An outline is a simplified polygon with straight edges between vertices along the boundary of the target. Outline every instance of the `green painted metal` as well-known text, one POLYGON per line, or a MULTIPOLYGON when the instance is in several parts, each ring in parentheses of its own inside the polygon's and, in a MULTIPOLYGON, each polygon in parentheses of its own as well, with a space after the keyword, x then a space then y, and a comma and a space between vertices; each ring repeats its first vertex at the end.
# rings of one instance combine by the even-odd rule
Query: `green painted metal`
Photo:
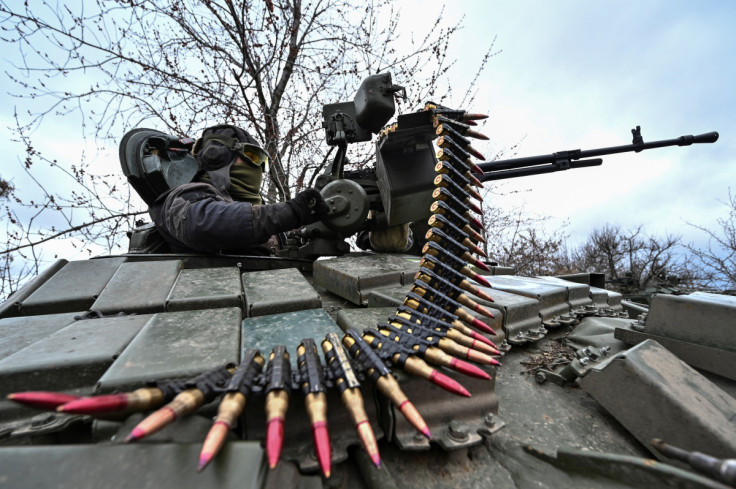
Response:
POLYGON ((276 270, 246 273, 242 277, 243 287, 245 295, 246 316, 251 317, 317 308, 321 307, 321 301, 319 295, 299 271, 295 269, 281 269, 276 270))
POLYGON ((296 368, 296 348, 303 338, 313 338, 319 343, 329 331, 339 333, 340 329, 329 315, 323 309, 312 309, 271 315, 247 318, 242 321, 242 345, 241 358, 248 348, 258 348, 263 355, 267 356, 275 345, 286 345, 290 351, 292 368, 296 368))
POLYGON ((0 320, 0 360, 46 337, 67 326, 75 321, 74 317, 81 313, 63 313, 61 314, 45 315, 26 317, 7 318, 0 320))
POLYGON ((353 255, 329 260, 322 260, 315 262, 313 272, 314 283, 341 297, 357 305, 366 305, 369 292, 377 288, 392 285, 403 285, 411 283, 414 275, 418 270, 418 262, 399 255, 382 254, 382 255, 365 254, 357 256, 353 255))
MULTIPOLYGON (((648 446, 651 438, 659 438, 677 446, 684 446, 691 451, 699 451, 721 458, 730 458, 736 451, 736 426, 733 419, 736 414, 736 400, 653 340, 647 340, 615 356, 610 360, 592 368, 587 375, 579 380, 579 384, 631 432, 643 445, 648 446)), ((657 451, 651 451, 656 456, 662 456, 657 451)))
POLYGON ((28 390, 66 390, 74 388, 93 385, 147 322, 148 316, 126 316, 75 321, 71 324, 11 355, 0 361, 0 395, 4 396, 13 392, 28 390))
POLYGON ((264 476, 263 451, 258 443, 248 442, 232 442, 227 445, 208 469, 200 474, 196 472, 196 463, 201 447, 200 443, 184 444, 169 443, 163 444, 141 444, 131 445, 115 444, 7 447, 0 448, 0 483, 3 487, 32 489, 37 488, 76 488, 93 487, 97 489, 139 489, 173 487, 180 489, 224 488, 253 489, 263 487, 264 476))
POLYGON ((182 267, 182 262, 177 260, 142 263, 123 263, 91 307, 92 310, 99 311, 106 314, 112 314, 120 312, 133 313, 149 313, 164 312, 166 299, 182 267))
POLYGON ((150 318, 141 331, 99 380, 100 391, 105 392, 138 388, 153 380, 195 376, 204 371, 229 363, 237 363, 239 359, 241 310, 237 308, 223 308, 200 311, 183 311, 157 314, 150 318))
POLYGON ((126 261, 126 257, 114 257, 83 261, 74 261, 67 264, 20 304, 20 311, 22 315, 31 315, 48 314, 86 310, 91 306, 120 266, 126 261))
POLYGON ((240 272, 238 268, 224 268, 185 269, 181 270, 171 291, 166 299, 166 310, 171 311, 233 307, 244 308, 243 295, 241 284, 240 272))

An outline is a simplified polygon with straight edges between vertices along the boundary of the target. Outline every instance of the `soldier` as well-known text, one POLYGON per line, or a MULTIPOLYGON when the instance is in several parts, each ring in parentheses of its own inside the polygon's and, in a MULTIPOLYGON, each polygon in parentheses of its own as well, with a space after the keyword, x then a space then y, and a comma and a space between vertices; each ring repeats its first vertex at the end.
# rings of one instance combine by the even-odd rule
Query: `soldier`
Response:
POLYGON ((200 170, 194 182, 182 185, 161 195, 149 208, 149 214, 173 252, 194 252, 240 254, 264 254, 263 245, 274 235, 317 221, 328 212, 329 208, 317 190, 311 188, 298 193, 291 201, 263 206, 259 192, 264 172, 267 167, 268 155, 245 130, 231 125, 219 125, 205 129, 193 149, 200 170))

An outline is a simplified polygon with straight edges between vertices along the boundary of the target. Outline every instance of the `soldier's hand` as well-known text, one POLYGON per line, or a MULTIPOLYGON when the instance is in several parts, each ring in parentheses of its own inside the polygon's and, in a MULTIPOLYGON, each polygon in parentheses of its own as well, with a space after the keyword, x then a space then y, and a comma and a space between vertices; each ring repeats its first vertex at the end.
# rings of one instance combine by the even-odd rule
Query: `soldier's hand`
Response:
POLYGON ((291 202, 301 217, 304 224, 309 224, 318 221, 329 213, 329 207, 317 189, 309 188, 298 193, 291 202))

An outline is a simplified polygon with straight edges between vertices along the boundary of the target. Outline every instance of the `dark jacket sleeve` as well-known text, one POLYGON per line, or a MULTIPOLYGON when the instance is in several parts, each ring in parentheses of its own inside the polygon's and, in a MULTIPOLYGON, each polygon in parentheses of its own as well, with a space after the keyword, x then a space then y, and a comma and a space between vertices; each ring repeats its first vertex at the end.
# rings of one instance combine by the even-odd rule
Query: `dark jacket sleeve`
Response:
POLYGON ((154 221, 174 251, 191 250, 208 253, 222 252, 237 254, 251 254, 254 246, 267 242, 272 235, 293 229, 301 225, 305 219, 302 213, 310 211, 294 200, 286 203, 258 206, 248 203, 229 200, 208 184, 196 183, 179 187, 154 203, 149 210, 154 221))
POLYGON ((188 208, 186 214, 185 232, 186 244, 193 249, 206 252, 229 251, 234 251, 267 241, 270 235, 263 238, 254 234, 253 229, 253 212, 251 203, 239 202, 228 202, 205 198, 191 204, 188 208))

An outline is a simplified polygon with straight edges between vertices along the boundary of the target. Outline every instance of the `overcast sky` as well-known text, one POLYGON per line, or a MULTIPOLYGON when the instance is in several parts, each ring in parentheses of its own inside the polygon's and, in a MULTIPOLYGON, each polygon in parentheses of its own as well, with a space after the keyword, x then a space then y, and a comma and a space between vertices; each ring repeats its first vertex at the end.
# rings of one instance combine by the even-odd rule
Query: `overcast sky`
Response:
POLYGON ((627 227, 644 224, 649 232, 682 234, 688 241, 702 239, 684 221, 708 225, 726 213, 719 201, 727 198, 729 185, 736 191, 736 29, 736 1, 673 1, 615 2, 559 0, 555 1, 494 1, 453 2, 446 12, 452 16, 464 15, 463 43, 455 46, 462 64, 470 70, 493 35, 501 53, 494 58, 481 81, 481 96, 476 106, 491 113, 484 130, 492 140, 482 145, 489 153, 523 140, 518 156, 545 154, 564 149, 586 149, 632 143, 630 129, 640 124, 645 142, 717 130, 721 137, 715 144, 668 148, 604 158, 603 166, 514 180, 505 190, 531 190, 521 193, 531 211, 569 221, 572 243, 583 239, 592 227, 609 222, 627 227))
MULTIPOLYGON (((711 226, 726 210, 718 201, 726 198, 734 180, 736 88, 736 2, 714 0, 623 2, 577 1, 455 1, 448 3, 446 14, 449 19, 463 18, 464 28, 451 49, 458 58, 457 77, 473 77, 481 57, 495 35, 498 53, 479 82, 480 93, 473 109, 491 114, 482 131, 492 138, 477 147, 487 155, 522 141, 517 156, 552 153, 559 150, 630 144, 632 126, 641 125, 645 142, 718 130, 722 136, 716 144, 654 150, 638 154, 605 157, 603 166, 515 180, 502 188, 503 192, 523 191, 497 200, 509 206, 524 198, 530 212, 554 217, 553 227, 569 220, 570 243, 577 244, 596 226, 611 222, 627 227, 643 224, 650 234, 681 233, 690 242, 702 239, 685 221, 711 226)), ((42 138, 34 141, 43 150, 69 158, 78 149, 79 123, 74 117, 47 121, 42 138)), ((439 11, 443 2, 401 0, 403 28, 418 28, 439 11)), ((19 102, 6 98, 7 78, 0 86, 3 90, 2 139, 10 138, 6 126, 13 124, 10 108, 19 102)), ((16 175, 18 155, 1 164, 0 176, 22 183, 24 178, 16 175)), ((117 172, 117 149, 108 152, 108 162, 117 172)), ((12 47, 5 46, 4 64, 12 55, 12 47)), ((6 145, 13 153, 17 146, 6 145)))

